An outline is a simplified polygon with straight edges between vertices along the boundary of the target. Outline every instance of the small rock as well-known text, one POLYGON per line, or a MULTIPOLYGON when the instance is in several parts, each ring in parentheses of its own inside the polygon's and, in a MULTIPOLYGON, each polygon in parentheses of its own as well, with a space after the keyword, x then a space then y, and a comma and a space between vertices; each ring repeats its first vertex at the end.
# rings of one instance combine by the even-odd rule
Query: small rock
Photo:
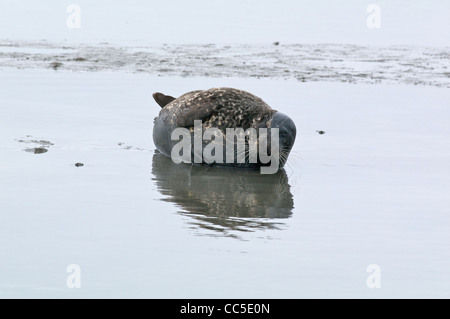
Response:
POLYGON ((317 130, 317 133, 322 135, 325 134, 325 131, 317 130))
POLYGON ((81 167, 85 165, 82 163, 78 163, 80 162, 76 163, 75 164, 76 167, 81 167))

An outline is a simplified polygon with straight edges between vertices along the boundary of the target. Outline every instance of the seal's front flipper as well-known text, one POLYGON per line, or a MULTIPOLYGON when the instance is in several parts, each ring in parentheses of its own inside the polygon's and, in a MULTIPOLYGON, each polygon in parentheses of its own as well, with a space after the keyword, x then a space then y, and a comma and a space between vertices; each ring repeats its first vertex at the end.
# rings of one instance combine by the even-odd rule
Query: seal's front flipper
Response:
POLYGON ((182 127, 194 127, 194 120, 201 120, 203 121, 213 115, 215 108, 213 104, 200 104, 194 105, 189 108, 186 112, 178 115, 177 120, 177 126, 182 127))
POLYGON ((161 107, 162 108, 164 107, 171 102, 177 98, 174 98, 174 97, 162 94, 162 93, 157 92, 153 94, 153 97, 155 100, 161 107))

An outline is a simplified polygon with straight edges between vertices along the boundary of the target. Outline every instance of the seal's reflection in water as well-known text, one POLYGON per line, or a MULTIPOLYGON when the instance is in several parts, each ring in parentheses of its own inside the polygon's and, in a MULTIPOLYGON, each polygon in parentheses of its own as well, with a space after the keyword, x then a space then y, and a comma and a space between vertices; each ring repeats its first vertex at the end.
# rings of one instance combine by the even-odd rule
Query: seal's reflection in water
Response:
POLYGON ((153 157, 152 170, 154 180, 160 193, 169 197, 160 200, 174 203, 182 209, 181 213, 192 218, 190 223, 195 230, 199 230, 201 235, 236 237, 239 232, 244 232, 269 229, 279 229, 283 224, 279 219, 288 218, 292 215, 293 199, 288 182, 288 178, 284 169, 272 175, 262 175, 259 170, 243 170, 228 168, 211 167, 200 165, 176 164, 168 157, 156 151, 153 157))

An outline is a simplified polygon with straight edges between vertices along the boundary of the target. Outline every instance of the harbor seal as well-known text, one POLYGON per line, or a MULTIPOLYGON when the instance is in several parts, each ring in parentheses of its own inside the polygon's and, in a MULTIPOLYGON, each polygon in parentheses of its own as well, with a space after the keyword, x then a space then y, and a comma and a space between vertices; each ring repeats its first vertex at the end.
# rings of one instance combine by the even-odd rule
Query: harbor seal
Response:
POLYGON ((285 165, 296 138, 296 127, 293 121, 286 115, 273 109, 260 98, 248 92, 237 89, 224 87, 189 92, 177 98, 160 93, 154 93, 153 97, 162 109, 154 121, 153 138, 156 148, 162 153, 169 156, 174 160, 174 154, 180 154, 180 133, 189 132, 188 141, 184 141, 187 151, 183 148, 183 162, 197 163, 245 168, 257 168, 275 165, 277 170, 285 165), (245 141, 245 149, 233 146, 229 147, 228 142, 245 141))

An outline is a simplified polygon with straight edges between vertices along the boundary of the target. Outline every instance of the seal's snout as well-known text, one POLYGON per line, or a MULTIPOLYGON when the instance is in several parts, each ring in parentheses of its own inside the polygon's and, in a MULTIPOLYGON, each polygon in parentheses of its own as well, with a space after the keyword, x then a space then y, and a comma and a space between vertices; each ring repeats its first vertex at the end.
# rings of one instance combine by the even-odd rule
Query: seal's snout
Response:
POLYGON ((279 128, 279 139, 280 147, 290 152, 294 144, 296 136, 296 127, 293 121, 286 115, 282 113, 278 112, 272 118, 271 128, 279 128))

